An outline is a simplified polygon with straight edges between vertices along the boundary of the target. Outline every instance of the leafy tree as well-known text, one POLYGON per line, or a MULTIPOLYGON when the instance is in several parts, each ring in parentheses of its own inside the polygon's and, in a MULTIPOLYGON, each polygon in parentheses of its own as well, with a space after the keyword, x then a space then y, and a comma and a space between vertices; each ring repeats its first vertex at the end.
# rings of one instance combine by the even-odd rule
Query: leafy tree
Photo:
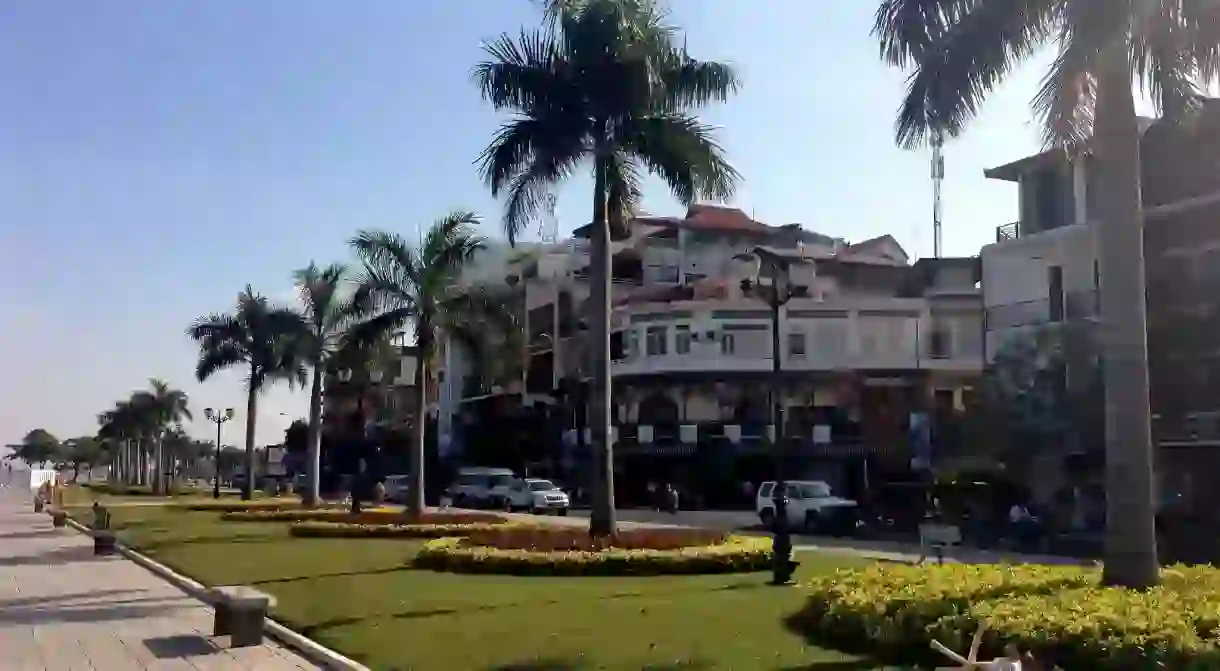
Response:
POLYGON ((878 10, 875 27, 883 57, 891 64, 912 70, 896 124, 897 142, 910 148, 930 138, 960 135, 987 95, 1043 44, 1057 43, 1059 53, 1034 100, 1047 146, 1088 147, 1097 167, 1097 241, 1101 272, 1102 350, 1108 419, 1107 462, 1108 515, 1104 583, 1144 588, 1158 582, 1154 514, 1145 307, 1145 283, 1138 124, 1132 83, 1136 80, 1170 120, 1188 119, 1199 110, 1201 85, 1214 83, 1220 68, 1220 28, 1214 3, 1172 0, 1125 2, 1082 0, 884 0, 878 10))
POLYGON ((64 465, 69 466, 73 469, 72 481, 76 482, 79 478, 79 472, 81 468, 92 468, 105 462, 105 452, 100 441, 94 436, 82 436, 65 441, 58 457, 64 465))
POLYGON ((341 291, 347 268, 339 263, 320 268, 313 262, 295 273, 306 331, 304 351, 313 370, 307 442, 308 447, 307 468, 309 483, 304 498, 306 505, 315 505, 319 500, 321 432, 321 406, 325 371, 332 354, 341 346, 341 338, 354 317, 355 309, 350 297, 343 295, 341 291))
POLYGON ((247 477, 243 485, 242 498, 248 500, 252 497, 255 467, 255 434, 258 395, 269 384, 277 380, 286 380, 290 386, 304 386, 307 376, 300 350, 304 328, 300 315, 288 308, 271 305, 267 299, 248 286, 238 297, 235 310, 228 314, 215 313, 197 319, 187 330, 187 335, 199 344, 200 353, 196 368, 196 378, 202 383, 220 370, 241 366, 246 372, 247 408, 245 446, 247 477))
POLYGON ((553 0, 548 3, 549 26, 514 37, 506 33, 486 47, 488 60, 476 66, 475 77, 485 99, 498 111, 511 111, 515 116, 503 125, 481 158, 482 173, 494 196, 505 196, 504 228, 512 242, 545 200, 547 193, 588 161, 594 178, 591 267, 591 360, 593 374, 591 427, 598 455, 597 480, 590 531, 600 536, 614 532, 613 457, 609 439, 611 396, 609 374, 610 240, 627 234, 629 220, 639 203, 642 170, 660 176, 684 205, 702 198, 722 200, 732 195, 738 175, 725 158, 712 130, 690 113, 715 100, 724 100, 739 87, 736 74, 725 64, 694 60, 678 42, 677 32, 651 0, 553 0))
POLYGON ((349 329, 347 341, 350 349, 377 342, 408 329, 415 334, 418 353, 416 383, 419 389, 416 399, 410 460, 410 491, 407 508, 412 515, 421 513, 424 506, 424 448, 428 384, 439 331, 476 352, 499 339, 516 337, 517 325, 510 294, 479 287, 465 287, 459 282, 462 270, 478 250, 484 248, 484 240, 473 232, 479 218, 468 212, 455 212, 438 220, 428 229, 419 245, 415 247, 399 235, 377 231, 362 231, 350 242, 363 266, 355 299, 363 314, 363 320, 349 329))
POLYGON ((140 430, 135 411, 129 401, 122 401, 115 404, 114 408, 98 415, 99 428, 97 436, 112 454, 112 473, 114 480, 132 485, 135 476, 133 443, 138 439, 140 430))
POLYGON ((60 452, 61 447, 59 441, 55 436, 44 429, 39 428, 28 432, 20 443, 7 445, 10 450, 9 454, 5 456, 6 461, 20 460, 32 468, 45 468, 46 464, 56 460, 60 452))
POLYGON ((302 419, 297 419, 292 422, 285 432, 284 445, 286 453, 296 455, 304 454, 309 451, 309 422, 302 419))

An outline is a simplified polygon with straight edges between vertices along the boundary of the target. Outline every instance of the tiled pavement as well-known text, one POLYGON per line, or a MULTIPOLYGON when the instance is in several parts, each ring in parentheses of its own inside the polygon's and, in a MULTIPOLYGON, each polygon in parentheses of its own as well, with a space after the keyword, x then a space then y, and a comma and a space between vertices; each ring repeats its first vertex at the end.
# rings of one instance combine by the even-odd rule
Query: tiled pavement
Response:
POLYGON ((27 491, 0 488, 0 671, 122 671, 131 670, 168 671, 276 671, 318 668, 306 660, 268 640, 261 646, 227 650, 227 639, 211 637, 212 610, 136 564, 120 557, 93 557, 91 539, 69 528, 53 529, 48 515, 32 513, 27 491))

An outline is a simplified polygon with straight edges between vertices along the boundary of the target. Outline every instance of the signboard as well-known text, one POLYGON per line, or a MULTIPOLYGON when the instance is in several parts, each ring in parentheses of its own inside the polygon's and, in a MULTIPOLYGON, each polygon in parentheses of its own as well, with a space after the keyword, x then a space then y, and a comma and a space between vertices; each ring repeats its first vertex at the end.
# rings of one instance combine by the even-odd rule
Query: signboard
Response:
POLYGON ((265 475, 270 476, 283 476, 287 474, 287 470, 284 462, 285 452, 285 448, 281 446, 270 446, 265 449, 266 457, 266 468, 265 475))

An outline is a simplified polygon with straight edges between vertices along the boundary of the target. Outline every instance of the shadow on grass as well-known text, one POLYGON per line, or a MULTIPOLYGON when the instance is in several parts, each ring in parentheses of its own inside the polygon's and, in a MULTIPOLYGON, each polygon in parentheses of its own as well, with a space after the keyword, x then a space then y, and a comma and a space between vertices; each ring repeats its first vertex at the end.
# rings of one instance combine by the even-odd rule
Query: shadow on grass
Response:
POLYGON ((250 585, 264 585, 288 583, 309 580, 361 576, 386 574, 410 570, 406 565, 396 565, 386 568, 363 571, 354 571, 310 574, 253 581, 250 585))
POLYGON ((883 668, 879 661, 867 659, 858 659, 854 660, 839 660, 815 662, 803 665, 784 667, 777 671, 871 671, 883 668))
POLYGON ((134 548, 142 552, 163 550, 169 548, 186 545, 231 544, 262 543, 283 541, 282 537, 271 535, 238 535, 236 536, 199 536, 183 538, 174 538, 162 540, 153 540, 134 544, 134 548))

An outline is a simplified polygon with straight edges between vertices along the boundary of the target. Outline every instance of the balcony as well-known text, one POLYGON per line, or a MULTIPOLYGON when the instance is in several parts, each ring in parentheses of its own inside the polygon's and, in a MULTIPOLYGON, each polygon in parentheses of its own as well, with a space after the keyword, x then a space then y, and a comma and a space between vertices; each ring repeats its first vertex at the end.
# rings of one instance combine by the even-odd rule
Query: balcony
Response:
POLYGON ((996 236, 995 241, 999 243, 1018 239, 1020 236, 1020 231, 1019 222, 1014 222, 996 227, 996 236))

